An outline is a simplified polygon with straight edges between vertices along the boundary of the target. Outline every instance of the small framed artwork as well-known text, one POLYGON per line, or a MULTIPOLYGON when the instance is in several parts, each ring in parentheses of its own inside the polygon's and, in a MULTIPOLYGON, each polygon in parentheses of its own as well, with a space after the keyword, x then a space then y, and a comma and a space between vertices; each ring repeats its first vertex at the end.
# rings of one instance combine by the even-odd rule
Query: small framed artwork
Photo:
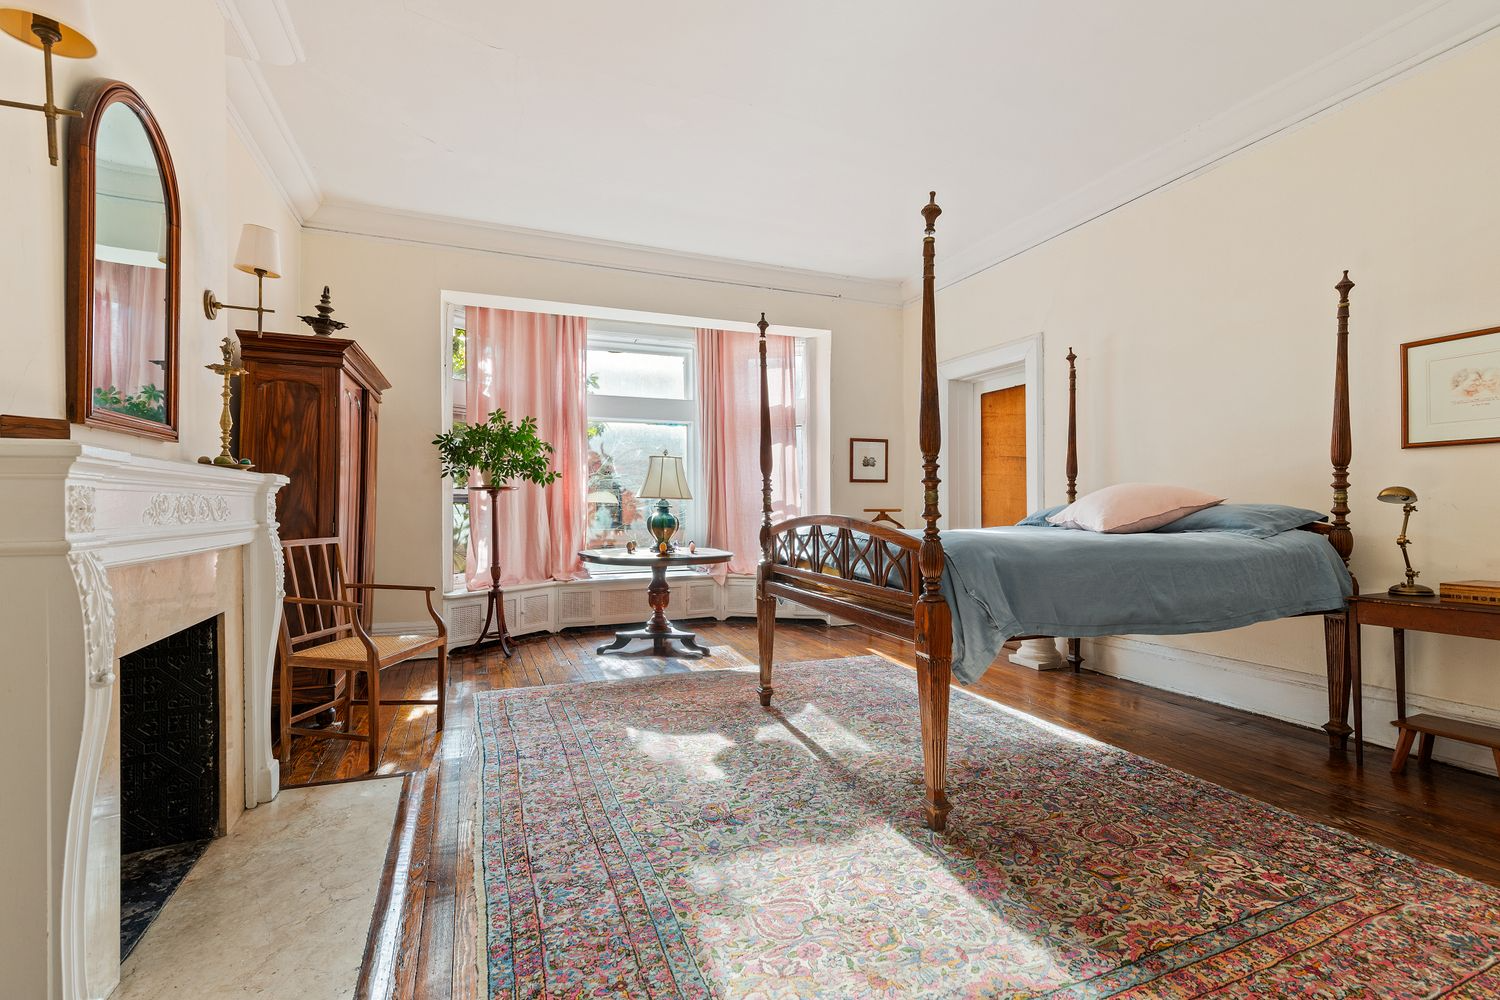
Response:
POLYGON ((1408 448, 1500 442, 1500 327, 1401 344, 1402 392, 1402 447, 1408 448))
POLYGON ((888 482, 888 439, 850 438, 850 482, 884 483, 888 482))

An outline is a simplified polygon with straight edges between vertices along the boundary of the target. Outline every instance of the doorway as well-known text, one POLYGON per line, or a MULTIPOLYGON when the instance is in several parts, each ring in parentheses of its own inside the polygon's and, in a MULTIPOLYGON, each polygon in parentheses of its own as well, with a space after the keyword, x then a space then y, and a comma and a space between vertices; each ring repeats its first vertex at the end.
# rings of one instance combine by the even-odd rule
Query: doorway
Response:
POLYGON ((1028 495, 1026 385, 1020 384, 988 389, 983 384, 979 386, 980 469, 980 527, 1014 525, 1028 514, 1028 495))
POLYGON ((974 528, 1014 524, 1041 505, 1045 494, 1043 434, 1043 337, 1039 334, 945 361, 938 366, 940 408, 943 415, 944 442, 939 466, 947 472, 939 488, 945 528, 974 528))

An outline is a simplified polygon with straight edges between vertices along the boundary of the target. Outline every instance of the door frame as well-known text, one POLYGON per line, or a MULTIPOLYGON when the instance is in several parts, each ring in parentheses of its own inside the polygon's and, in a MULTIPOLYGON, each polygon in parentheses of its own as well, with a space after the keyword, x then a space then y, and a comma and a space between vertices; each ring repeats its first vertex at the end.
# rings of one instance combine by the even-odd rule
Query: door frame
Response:
POLYGON ((1041 333, 951 359, 938 365, 939 403, 947 431, 940 457, 941 467, 948 473, 941 484, 939 502, 944 513, 943 528, 971 528, 980 527, 982 504, 980 396, 984 392, 1021 385, 1026 388, 1027 510, 1031 511, 1041 508, 1044 495, 1043 405, 1044 337, 1041 333))

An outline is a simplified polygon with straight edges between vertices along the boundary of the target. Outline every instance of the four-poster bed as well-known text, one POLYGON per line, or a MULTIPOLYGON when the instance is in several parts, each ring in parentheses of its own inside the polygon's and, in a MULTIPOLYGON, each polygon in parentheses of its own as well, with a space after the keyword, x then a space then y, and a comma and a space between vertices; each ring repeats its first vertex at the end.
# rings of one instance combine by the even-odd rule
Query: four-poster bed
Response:
MULTIPOLYGON (((971 622, 955 631, 955 623, 967 613, 945 575, 945 562, 960 549, 947 554, 938 527, 938 458, 941 447, 934 308, 935 221, 941 212, 933 195, 922 211, 924 219, 919 424, 923 494, 921 534, 840 515, 807 515, 774 524, 771 505, 772 441, 766 366, 766 318, 760 317, 762 524, 757 596, 760 703, 768 707, 773 696, 772 677, 776 601, 782 598, 915 645, 927 825, 942 831, 950 806, 946 793, 948 714, 956 642, 961 645, 971 622)), ((1348 470, 1351 454, 1347 353, 1350 281, 1346 272, 1340 281, 1331 457, 1333 468, 1332 522, 1307 524, 1289 540, 1337 568, 1346 594, 1354 587, 1346 568, 1354 540, 1348 522, 1348 470), (1331 552, 1305 533, 1314 532, 1331 544, 1331 552)), ((1332 593, 1325 587, 1300 607, 1262 609, 1244 622, 1319 613, 1325 620, 1330 720, 1325 726, 1332 749, 1343 750, 1360 728, 1359 700, 1354 698, 1355 727, 1347 725, 1351 689, 1359 680, 1350 676, 1345 605, 1336 585, 1332 593)), ((1068 502, 1077 500, 1076 357, 1070 349, 1066 475, 1068 502)), ((1212 631, 1235 626, 1228 617, 1204 628, 1198 624, 1209 620, 1187 614, 1182 622, 1144 631, 1159 634, 1212 631)), ((1056 540, 1057 550, 1090 535, 1102 546, 1124 537, 1060 529, 1032 529, 1056 540)), ((1197 551, 1220 559, 1245 540, 1196 541, 1197 551)), ((949 531, 949 545, 964 544, 971 559, 976 531, 949 531)), ((1035 638, 1044 635, 1115 634, 1096 628, 1088 633, 1062 628, 1046 633, 1014 634, 1006 638, 1035 638)), ((1079 638, 1067 638, 1067 659, 1076 671, 1081 661, 1079 638)), ((1306 573, 1307 551, 1286 555, 1303 561, 1282 567, 1296 577, 1306 573)), ((1225 583, 1221 601, 1238 600, 1235 588, 1225 583)), ((1216 581, 1217 565, 1209 558, 1205 572, 1216 581)), ((1044 577, 1048 562, 1031 565, 1044 577)), ((1283 556, 1274 552, 1267 555, 1273 565, 1283 556)))

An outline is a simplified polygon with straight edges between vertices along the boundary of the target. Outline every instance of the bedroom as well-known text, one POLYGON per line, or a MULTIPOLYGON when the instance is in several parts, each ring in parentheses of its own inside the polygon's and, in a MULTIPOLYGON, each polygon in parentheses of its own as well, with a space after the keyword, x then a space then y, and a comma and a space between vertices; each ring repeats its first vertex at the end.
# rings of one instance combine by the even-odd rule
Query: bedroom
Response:
MULTIPOLYGON (((50 61, 60 116, 54 167, 43 113, 1 106, 0 379, 4 689, 17 710, 5 732, 5 934, 0 961, 18 996, 504 996, 790 996, 1496 994, 1496 700, 1487 610, 1434 598, 1393 633, 1386 593, 1411 563, 1427 586, 1500 577, 1492 430, 1420 427, 1423 365, 1452 361, 1437 339, 1500 327, 1492 167, 1500 151, 1500 10, 1464 0, 1227 10, 1165 0, 1127 13, 1094 2, 1043 11, 983 6, 625 10, 467 3, 150 0, 129 5, 33 0, 16 38, 0 38, 0 99, 43 104, 46 83, 30 15, 82 16, 94 56, 50 61), (1031 514, 1131 481, 1203 490, 1230 504, 1280 504, 1335 518, 1291 542, 1323 557, 1333 582, 1294 615, 1273 599, 1248 627, 1178 634, 1189 598, 1248 601, 1215 580, 1161 603, 1167 620, 1108 631, 1109 617, 1168 593, 1174 580, 1095 575, 1054 629, 992 628, 1022 642, 939 702, 936 683, 963 597, 919 550, 930 506, 947 563, 966 559, 961 531, 987 523, 982 395, 1023 386, 1012 502, 1031 514), (149 649, 176 635, 206 643, 207 825, 165 841, 177 860, 138 877, 140 777, 166 741, 130 719, 149 649), (515 648, 467 652, 490 617, 488 498, 444 476, 436 438, 498 403, 514 420, 536 415, 560 479, 501 499, 499 598, 515 648), (291 677, 287 710, 314 711, 283 739, 281 632, 304 626, 322 555, 297 541, 336 535, 347 582, 432 587, 431 595, 345 592, 357 657, 291 677), (121 260, 168 278, 167 350, 129 353, 143 393, 86 377, 113 325, 81 304, 121 260), (98 80, 121 80, 158 126, 125 165, 168 179, 138 246, 81 229, 84 205, 119 206, 99 97, 98 80), (315 368, 360 401, 352 437, 323 399, 261 390, 294 366, 315 368), (677 566, 648 594, 656 505, 679 520, 677 566), (772 539, 804 539, 763 561, 761 444, 771 449, 772 539), (599 652, 653 613, 710 652, 656 636, 599 652), (772 357, 764 435, 757 358, 762 313, 772 357), (630 542, 623 569, 576 553, 630 542), (1347 537, 1334 506, 1338 465, 1347 465, 1347 537), (1448 719, 1435 742, 1392 721, 1448 719), (759 622, 758 576, 783 603, 759 622), (375 646, 413 659, 362 671, 375 646), (608 380, 646 365, 656 389, 608 380), (324 287, 340 329, 317 334, 324 287), (366 693, 388 704, 372 742, 366 693), (881 508, 913 534, 868 526, 881 508), (515 325, 544 316, 526 353, 515 325), (1343 554, 1362 599, 1344 603, 1343 554), (199 465, 227 452, 254 471, 199 465), (1391 770, 1398 737, 1417 759, 1391 770)), ((1228 532, 1023 529, 1076 543, 1239 542, 1228 532)), ((1006 598, 1041 597, 1062 564, 1048 554, 1006 598)))

